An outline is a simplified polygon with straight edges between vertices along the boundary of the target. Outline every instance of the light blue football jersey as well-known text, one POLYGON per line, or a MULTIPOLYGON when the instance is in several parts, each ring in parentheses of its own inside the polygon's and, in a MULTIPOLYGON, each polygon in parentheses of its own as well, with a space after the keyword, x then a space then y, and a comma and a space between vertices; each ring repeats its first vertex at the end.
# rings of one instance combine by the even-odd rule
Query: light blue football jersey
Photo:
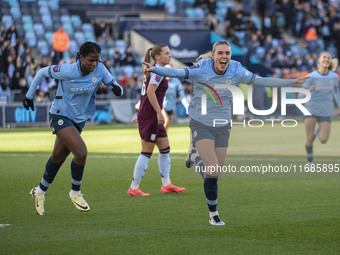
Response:
POLYGON ((168 82, 168 88, 165 95, 163 104, 163 108, 167 111, 171 111, 172 110, 176 107, 177 97, 177 92, 178 92, 184 106, 185 106, 186 110, 189 104, 186 98, 186 96, 183 90, 181 81, 177 78, 171 78, 168 82))
POLYGON ((80 62, 78 61, 72 64, 54 65, 42 69, 38 73, 36 79, 34 79, 30 88, 26 95, 27 98, 32 99, 35 92, 36 88, 40 83, 43 76, 38 74, 42 72, 45 76, 60 80, 59 81, 58 87, 55 99, 52 104, 49 112, 53 114, 58 114, 67 117, 77 123, 85 121, 92 117, 95 113, 95 94, 102 81, 107 86, 116 82, 113 77, 103 64, 99 63, 95 70, 87 75, 83 76, 80 67, 80 62))
POLYGON ((203 124, 214 127, 227 125, 231 120, 232 104, 235 99, 238 101, 243 98, 243 94, 241 95, 236 93, 234 100, 232 92, 228 90, 239 85, 239 84, 256 85, 272 87, 285 87, 294 85, 295 80, 293 79, 266 78, 254 75, 253 73, 242 67, 241 63, 233 60, 230 60, 229 64, 224 74, 220 75, 217 74, 214 69, 214 62, 212 58, 200 60, 196 65, 182 69, 175 69, 164 67, 154 67, 152 72, 156 73, 163 76, 191 79, 194 81, 194 89, 189 112, 191 117, 195 120, 203 124))
POLYGON ((327 75, 323 75, 316 70, 309 74, 308 75, 310 78, 306 80, 304 84, 303 83, 303 88, 309 89, 313 84, 315 87, 315 89, 311 91, 311 98, 305 105, 306 109, 314 116, 318 116, 322 117, 331 116, 333 115, 334 107, 334 99, 340 108, 340 104, 339 81, 338 76, 336 72, 329 71, 327 75))
POLYGON ((243 67, 239 62, 230 59, 230 61, 226 71, 222 76, 215 73, 213 59, 209 58, 209 59, 200 60, 196 65, 186 68, 187 77, 194 80, 194 89, 190 107, 190 116, 195 120, 203 124, 210 126, 215 126, 214 120, 220 119, 229 121, 225 123, 230 123, 231 119, 232 105, 233 99, 231 91, 225 88, 220 88, 226 84, 236 86, 241 83, 244 84, 251 84, 255 78, 254 74, 243 67), (202 107, 205 107, 202 102, 206 101, 206 108, 202 111, 202 107))

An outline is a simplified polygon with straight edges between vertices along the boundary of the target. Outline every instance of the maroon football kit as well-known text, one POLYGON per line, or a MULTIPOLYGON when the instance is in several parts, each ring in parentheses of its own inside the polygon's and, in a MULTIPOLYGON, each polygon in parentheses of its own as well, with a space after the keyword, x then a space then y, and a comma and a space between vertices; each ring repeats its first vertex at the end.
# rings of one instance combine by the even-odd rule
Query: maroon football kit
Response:
POLYGON ((163 108, 163 102, 166 91, 168 87, 168 82, 166 78, 153 73, 150 73, 147 78, 144 82, 141 93, 140 104, 140 108, 137 116, 138 118, 138 122, 139 132, 142 140, 155 143, 157 139, 163 137, 167 137, 166 131, 163 125, 158 124, 157 114, 150 102, 147 95, 147 91, 149 84, 155 84, 157 87, 156 91, 155 91, 158 102, 161 109, 163 108))

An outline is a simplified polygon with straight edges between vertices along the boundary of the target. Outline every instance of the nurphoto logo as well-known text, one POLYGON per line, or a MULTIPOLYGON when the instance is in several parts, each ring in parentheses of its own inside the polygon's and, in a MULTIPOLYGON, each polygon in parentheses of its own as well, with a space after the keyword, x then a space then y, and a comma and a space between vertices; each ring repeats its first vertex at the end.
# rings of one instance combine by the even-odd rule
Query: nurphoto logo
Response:
MULTIPOLYGON (((207 94, 211 97, 215 105, 219 105, 218 104, 214 96, 215 95, 222 107, 223 102, 217 90, 226 89, 230 91, 233 99, 233 109, 232 111, 233 115, 244 115, 245 113, 244 95, 242 90, 236 86, 225 83, 226 84, 221 84, 209 85, 205 83, 201 83, 205 88, 199 88, 207 93, 202 93, 201 98, 201 115, 207 115, 207 94)), ((311 114, 305 107, 303 104, 309 101, 311 97, 310 91, 304 88, 288 87, 282 87, 280 97, 281 115, 286 116, 287 114, 287 105, 290 104, 294 105, 306 116, 310 116, 311 114), (299 93, 305 96, 301 98, 288 98, 287 93, 299 93)), ((278 101, 279 95, 277 86, 272 88, 272 103, 270 109, 262 110, 255 109, 253 102, 253 88, 248 86, 248 96, 247 105, 250 112, 251 113, 258 116, 269 116, 274 113, 278 105, 278 101)), ((293 119, 287 119, 283 120, 275 119, 253 119, 248 121, 248 126, 253 127, 262 127, 265 121, 271 122, 273 127, 275 121, 281 121, 281 125, 285 127, 293 127, 297 126, 297 121, 293 119), (293 122, 293 124, 287 124, 287 122, 293 122)), ((228 124, 229 120, 225 119, 214 119, 213 126, 224 125, 228 124)), ((233 123, 231 119, 230 121, 231 126, 236 124, 245 126, 247 121, 233 123)))

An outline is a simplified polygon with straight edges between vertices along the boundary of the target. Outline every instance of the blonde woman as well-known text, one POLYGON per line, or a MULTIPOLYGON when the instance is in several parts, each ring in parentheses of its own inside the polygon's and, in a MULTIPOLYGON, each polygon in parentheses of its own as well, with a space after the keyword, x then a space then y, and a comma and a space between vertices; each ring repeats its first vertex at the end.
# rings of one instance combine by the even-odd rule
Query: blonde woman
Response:
POLYGON ((217 210, 218 192, 217 182, 219 174, 218 170, 224 166, 228 144, 230 131, 231 107, 233 100, 230 90, 224 89, 220 89, 215 85, 227 83, 236 86, 241 83, 274 87, 291 86, 300 86, 306 78, 287 79, 264 78, 255 75, 243 67, 239 62, 231 60, 232 54, 230 44, 226 41, 218 41, 213 45, 212 52, 202 55, 196 65, 182 69, 174 69, 170 68, 153 66, 146 62, 142 63, 146 66, 146 71, 150 71, 163 76, 182 78, 186 79, 190 78, 194 80, 194 90, 191 102, 190 115, 191 119, 190 124, 192 135, 192 142, 197 150, 193 152, 190 159, 197 164, 201 160, 204 171, 204 189, 209 212, 209 223, 212 225, 226 225, 220 218, 217 210), (210 94, 214 93, 218 100, 208 99, 204 102, 202 98, 207 97, 208 91, 210 94), (215 119, 220 119, 227 120, 223 124, 215 125, 215 119), (207 114, 202 114, 202 108, 205 109, 207 114))

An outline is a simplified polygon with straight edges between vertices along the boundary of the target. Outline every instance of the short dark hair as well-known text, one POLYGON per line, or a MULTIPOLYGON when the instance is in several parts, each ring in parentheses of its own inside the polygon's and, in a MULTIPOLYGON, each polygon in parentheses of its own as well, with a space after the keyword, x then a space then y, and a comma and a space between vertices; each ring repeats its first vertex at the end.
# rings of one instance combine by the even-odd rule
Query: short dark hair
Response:
POLYGON ((77 54, 76 59, 77 61, 80 57, 81 56, 85 57, 90 54, 93 53, 97 53, 101 54, 101 48, 97 43, 88 41, 81 45, 78 53, 77 54))

